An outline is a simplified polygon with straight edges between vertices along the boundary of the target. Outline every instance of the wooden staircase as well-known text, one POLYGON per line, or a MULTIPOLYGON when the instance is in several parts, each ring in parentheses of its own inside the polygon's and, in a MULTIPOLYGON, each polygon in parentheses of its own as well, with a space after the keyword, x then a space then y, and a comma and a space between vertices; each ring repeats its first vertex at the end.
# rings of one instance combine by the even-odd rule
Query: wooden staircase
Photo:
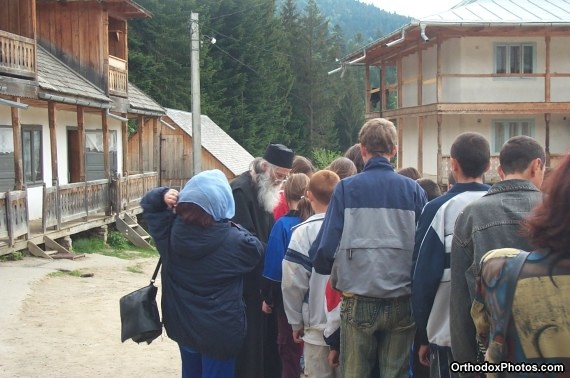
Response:
POLYGON ((149 244, 150 236, 137 222, 136 217, 134 218, 129 215, 125 213, 121 215, 117 215, 116 220, 116 226, 119 231, 130 241, 135 245, 142 248, 149 249, 153 249, 153 247, 149 244))
POLYGON ((30 241, 28 241, 27 245, 28 249, 33 256, 51 259, 71 259, 73 260, 77 258, 84 257, 84 254, 75 254, 70 251, 58 243, 54 240, 44 235, 43 239, 44 245, 45 250, 41 248, 37 245, 30 241))

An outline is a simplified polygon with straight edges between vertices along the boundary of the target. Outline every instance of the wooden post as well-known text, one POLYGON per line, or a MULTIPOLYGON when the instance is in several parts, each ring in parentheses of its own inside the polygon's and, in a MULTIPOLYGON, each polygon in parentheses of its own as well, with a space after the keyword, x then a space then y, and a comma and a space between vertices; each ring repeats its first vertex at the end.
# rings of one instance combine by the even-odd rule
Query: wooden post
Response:
POLYGON ((398 168, 402 168, 403 164, 402 159, 403 161, 403 144, 404 124, 404 118, 399 118, 398 123, 398 157, 397 166, 398 168))
POLYGON ((441 42, 438 38, 437 45, 437 63, 436 84, 436 103, 438 103, 439 104, 442 100, 442 86, 441 65, 441 42))
POLYGON ((143 154, 144 140, 143 142, 144 136, 144 124, 145 120, 143 116, 139 116, 138 119, 138 123, 139 145, 139 157, 138 155, 139 163, 139 173, 144 173, 144 163, 143 154))
POLYGON ((158 118, 154 117, 152 118, 153 132, 153 170, 154 172, 158 172, 160 168, 159 159, 159 143, 160 143, 159 139, 158 126, 158 118))
POLYGON ((441 114, 437 114, 437 150, 437 165, 436 163, 437 170, 437 174, 436 179, 438 184, 441 185, 443 181, 442 170, 442 137, 441 133, 442 123, 442 116, 441 114))
POLYGON ((403 100, 402 96, 403 90, 403 86, 402 65, 402 58, 400 54, 397 59, 397 69, 398 93, 397 97, 398 101, 398 109, 401 109, 403 105, 403 100))
MULTIPOLYGON (((420 44, 418 44, 418 62, 417 95, 417 105, 422 107, 423 103, 423 56, 422 49, 420 44)), ((423 175, 423 137, 424 117, 419 115, 418 120, 418 149, 417 168, 419 172, 423 175)))
POLYGON ((49 100, 48 105, 48 117, 50 136, 51 167, 52 177, 52 186, 57 186, 59 179, 58 172, 57 137, 56 133, 57 117, 57 106, 55 102, 49 100))
POLYGON ((368 64, 365 64, 365 113, 369 113, 371 109, 370 104, 371 89, 370 86, 370 68, 368 64))
POLYGON ((79 181, 84 182, 86 178, 85 175, 85 140, 84 117, 84 108, 81 106, 77 106, 77 123, 78 131, 77 135, 78 141, 77 139, 78 147, 78 158, 80 159, 79 170, 79 181))
POLYGON ((425 116, 419 116, 418 119, 418 150, 417 165, 417 169, 423 176, 423 136, 424 120, 425 116))
MULTIPOLYGON (((122 152, 122 169, 124 177, 128 176, 129 167, 128 166, 129 162, 128 139, 128 122, 121 122, 121 130, 122 152)), ((120 115, 124 118, 128 117, 125 112, 120 115)))
MULTIPOLYGON (((23 166, 22 147, 22 132, 20 118, 20 112, 19 108, 15 107, 11 107, 11 113, 13 133, 14 155, 15 183, 14 190, 23 190, 24 188, 23 166)), ((12 99, 17 102, 21 102, 19 97, 16 97, 12 99)))
POLYGON ((550 167, 550 151, 549 147, 550 141, 550 126, 551 114, 549 113, 545 113, 545 156, 546 160, 545 165, 546 167, 550 167))
POLYGON ((384 112, 387 108, 387 98, 389 94, 389 91, 386 84, 386 64, 383 60, 380 75, 381 84, 380 85, 380 91, 379 93, 381 97, 381 115, 383 116, 384 112))
POLYGON ((546 54, 545 63, 545 102, 551 102, 551 38, 548 33, 545 38, 545 45, 546 49, 545 54, 546 54))
POLYGON ((103 150, 104 156, 103 160, 104 172, 104 178, 109 180, 110 174, 109 151, 109 136, 108 123, 107 112, 106 108, 101 110, 102 122, 103 146, 103 150))

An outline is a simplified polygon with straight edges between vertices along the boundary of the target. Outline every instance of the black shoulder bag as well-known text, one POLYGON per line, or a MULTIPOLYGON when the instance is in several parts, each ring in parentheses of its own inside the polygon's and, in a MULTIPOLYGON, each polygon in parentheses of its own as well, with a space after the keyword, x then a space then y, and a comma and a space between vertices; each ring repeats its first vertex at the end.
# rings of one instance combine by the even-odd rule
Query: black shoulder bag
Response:
POLYGON ((161 265, 161 259, 159 259, 149 285, 128 294, 120 298, 121 336, 121 342, 131 339, 137 343, 146 342, 149 344, 162 334, 162 325, 156 300, 157 288, 154 284, 161 265))

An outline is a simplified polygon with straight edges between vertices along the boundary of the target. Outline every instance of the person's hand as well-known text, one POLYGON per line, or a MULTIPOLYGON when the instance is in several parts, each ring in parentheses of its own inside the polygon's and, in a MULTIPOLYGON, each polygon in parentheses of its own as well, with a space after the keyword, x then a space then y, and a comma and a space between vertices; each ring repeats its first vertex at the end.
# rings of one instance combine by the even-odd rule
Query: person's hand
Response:
POLYGON ((425 366, 428 367, 430 366, 430 354, 429 345, 420 345, 419 349, 418 350, 418 358, 420 363, 425 366))
POLYGON ((264 300, 262 303, 262 312, 266 314, 271 314, 272 312, 272 306, 268 305, 264 300))
POLYGON ((174 189, 169 189, 164 195, 164 201, 168 208, 173 208, 176 204, 178 200, 178 191, 174 189))
POLYGON ((339 351, 331 349, 329 352, 328 357, 328 362, 330 367, 335 368, 339 366, 339 351))
POLYGON ((304 335, 304 330, 302 329, 294 331, 293 330, 292 336, 293 334, 293 341, 296 343, 303 343, 303 339, 302 338, 304 335))

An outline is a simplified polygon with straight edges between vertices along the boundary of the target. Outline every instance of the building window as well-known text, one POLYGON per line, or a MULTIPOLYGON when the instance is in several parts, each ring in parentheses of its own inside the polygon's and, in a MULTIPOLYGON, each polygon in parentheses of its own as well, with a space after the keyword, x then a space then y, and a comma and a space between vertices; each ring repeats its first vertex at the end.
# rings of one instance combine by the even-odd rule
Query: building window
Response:
POLYGON ((522 43, 524 44, 497 44, 495 47, 495 74, 530 74, 534 73, 535 52, 535 48, 534 44, 522 43))
POLYGON ((495 153, 499 153, 503 145, 509 138, 522 135, 534 137, 534 120, 528 119, 522 120, 497 120, 493 121, 493 150, 495 153))
POLYGON ((22 126, 22 156, 23 160, 24 182, 27 184, 37 184, 43 182, 42 151, 42 133, 41 126, 22 126))

